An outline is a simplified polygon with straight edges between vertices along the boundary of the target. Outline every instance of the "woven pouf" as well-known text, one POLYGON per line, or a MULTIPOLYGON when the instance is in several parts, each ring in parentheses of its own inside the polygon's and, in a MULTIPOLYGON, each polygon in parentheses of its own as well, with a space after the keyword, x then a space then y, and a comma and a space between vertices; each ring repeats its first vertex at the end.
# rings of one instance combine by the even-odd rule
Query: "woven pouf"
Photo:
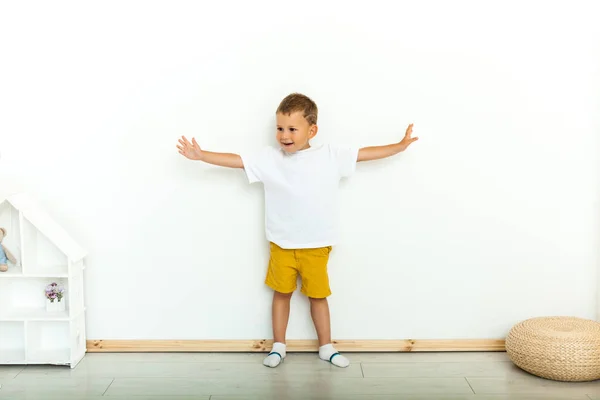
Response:
POLYGON ((515 325, 510 331, 505 341, 506 351, 511 361, 518 367, 536 376, 559 381, 588 381, 600 379, 600 323, 590 320, 572 317, 540 317, 526 320, 515 325))

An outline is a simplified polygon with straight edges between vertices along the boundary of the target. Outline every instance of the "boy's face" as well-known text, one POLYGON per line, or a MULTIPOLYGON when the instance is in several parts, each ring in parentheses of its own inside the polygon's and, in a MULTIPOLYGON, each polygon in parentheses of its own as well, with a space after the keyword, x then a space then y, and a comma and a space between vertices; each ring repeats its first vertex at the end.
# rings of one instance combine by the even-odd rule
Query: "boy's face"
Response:
POLYGON ((288 153, 294 153, 301 150, 304 150, 310 147, 309 142, 316 134, 318 129, 317 125, 310 125, 304 117, 302 112, 295 112, 288 115, 277 113, 276 117, 277 127, 277 139, 282 149, 288 153))

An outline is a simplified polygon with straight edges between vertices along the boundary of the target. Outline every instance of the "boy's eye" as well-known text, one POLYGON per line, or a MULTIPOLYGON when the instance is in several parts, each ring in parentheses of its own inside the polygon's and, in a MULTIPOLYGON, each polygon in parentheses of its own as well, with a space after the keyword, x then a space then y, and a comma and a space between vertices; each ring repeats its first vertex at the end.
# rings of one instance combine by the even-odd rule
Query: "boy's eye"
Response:
POLYGON ((280 127, 278 127, 277 129, 278 131, 282 131, 284 130, 280 127))
POLYGON ((292 128, 289 130, 294 131, 296 130, 296 128, 292 128))

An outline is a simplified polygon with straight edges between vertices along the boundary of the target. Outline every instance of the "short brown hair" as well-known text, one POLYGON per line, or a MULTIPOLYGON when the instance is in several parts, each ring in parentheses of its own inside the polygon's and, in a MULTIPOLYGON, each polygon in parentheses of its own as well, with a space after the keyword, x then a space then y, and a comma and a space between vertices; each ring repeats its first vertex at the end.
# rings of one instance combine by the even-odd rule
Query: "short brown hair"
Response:
POLYGON ((279 113, 288 115, 294 112, 302 111, 304 117, 311 126, 317 123, 318 115, 318 109, 316 103, 308 97, 299 93, 292 93, 284 98, 281 102, 276 112, 279 113))

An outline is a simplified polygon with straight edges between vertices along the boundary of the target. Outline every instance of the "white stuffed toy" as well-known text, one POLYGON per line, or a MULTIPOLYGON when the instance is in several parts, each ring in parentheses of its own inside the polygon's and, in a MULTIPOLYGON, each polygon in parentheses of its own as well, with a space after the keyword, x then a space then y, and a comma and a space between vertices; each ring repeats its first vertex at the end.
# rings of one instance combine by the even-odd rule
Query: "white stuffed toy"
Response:
POLYGON ((8 269, 8 261, 16 265, 16 259, 4 245, 2 245, 2 241, 7 234, 5 228, 0 228, 0 272, 6 272, 8 269))

